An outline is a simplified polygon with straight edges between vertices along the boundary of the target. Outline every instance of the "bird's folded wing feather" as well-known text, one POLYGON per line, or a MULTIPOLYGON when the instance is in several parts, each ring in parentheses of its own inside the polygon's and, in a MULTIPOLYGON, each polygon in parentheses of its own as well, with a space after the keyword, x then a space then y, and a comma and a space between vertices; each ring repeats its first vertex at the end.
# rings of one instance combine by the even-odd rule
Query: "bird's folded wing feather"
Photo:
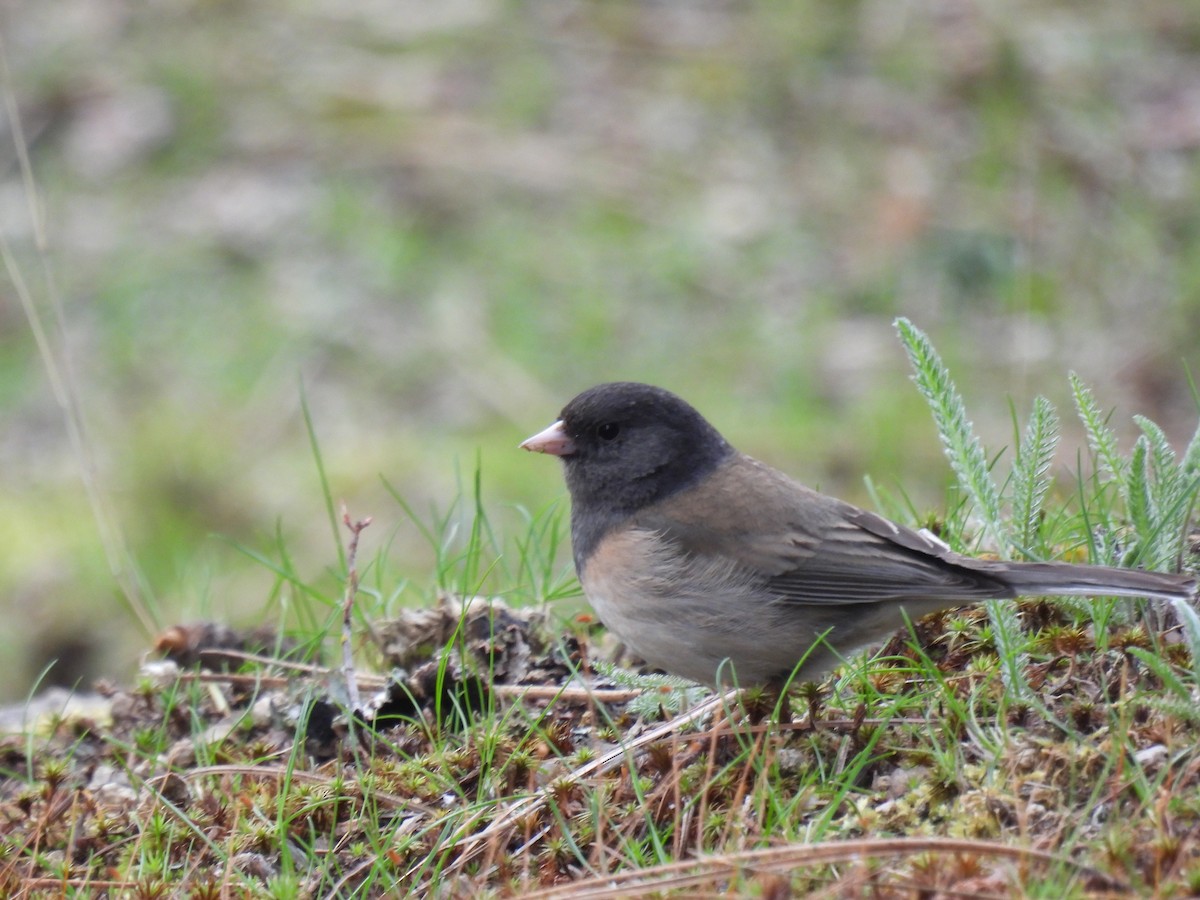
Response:
POLYGON ((936 539, 805 487, 772 468, 745 456, 736 458, 710 475, 704 491, 684 491, 635 516, 636 527, 654 530, 698 557, 720 556, 761 578, 765 589, 785 602, 844 604, 923 599, 968 601, 1013 595, 1009 586, 977 570, 936 539))

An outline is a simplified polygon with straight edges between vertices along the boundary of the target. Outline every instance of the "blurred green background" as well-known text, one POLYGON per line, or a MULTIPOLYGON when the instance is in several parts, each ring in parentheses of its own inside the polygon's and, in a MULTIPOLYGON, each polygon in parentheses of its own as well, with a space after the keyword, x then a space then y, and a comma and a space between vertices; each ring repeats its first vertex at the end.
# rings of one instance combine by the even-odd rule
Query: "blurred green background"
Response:
MULTIPOLYGON (((275 618, 274 574, 235 549, 236 543, 270 556, 279 530, 300 573, 336 593, 334 545, 299 405, 303 384, 335 496, 374 520, 361 552, 411 584, 400 602, 427 601, 433 554, 380 480, 386 477, 418 512, 449 507, 478 462, 498 530, 521 523, 511 503, 539 511, 564 495, 556 465, 515 449, 580 389, 607 379, 657 382, 688 397, 738 446, 816 485, 862 503, 864 474, 929 510, 941 505, 948 472, 890 324, 899 313, 928 332, 945 356, 991 450, 1012 442, 1010 401, 1023 418, 1035 392, 1046 393, 1070 421, 1066 371, 1078 370, 1125 431, 1132 412, 1151 416, 1181 445, 1196 427, 1186 368, 1200 369, 1200 8, 1191 0, 754 2, 655 0, 375 2, 15 0, 0 11, 7 95, 19 108, 46 223, 48 280, 35 241, 8 115, 3 121, 0 227, 45 316, 51 290, 62 296, 68 357, 98 472, 162 623, 206 617, 245 623, 275 618)), ((8 278, 0 310, 0 448, 4 696, 22 697, 49 656, 64 657, 50 678, 129 674, 148 639, 112 579, 49 379, 8 278)), ((1072 466, 1083 437, 1069 426, 1060 462, 1072 466)))

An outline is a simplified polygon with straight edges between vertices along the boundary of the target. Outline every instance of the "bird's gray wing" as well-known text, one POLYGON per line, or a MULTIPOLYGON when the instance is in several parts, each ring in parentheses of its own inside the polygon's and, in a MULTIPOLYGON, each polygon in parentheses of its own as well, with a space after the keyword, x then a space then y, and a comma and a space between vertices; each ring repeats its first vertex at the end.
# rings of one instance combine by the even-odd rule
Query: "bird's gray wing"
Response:
POLYGON ((1014 595, 1011 587, 977 569, 969 558, 959 556, 934 538, 808 488, 750 457, 739 456, 709 477, 703 492, 683 492, 638 515, 638 526, 651 529, 678 543, 686 553, 707 557, 719 556, 759 578, 764 589, 782 601, 811 604, 856 604, 904 600, 969 601, 1014 595))

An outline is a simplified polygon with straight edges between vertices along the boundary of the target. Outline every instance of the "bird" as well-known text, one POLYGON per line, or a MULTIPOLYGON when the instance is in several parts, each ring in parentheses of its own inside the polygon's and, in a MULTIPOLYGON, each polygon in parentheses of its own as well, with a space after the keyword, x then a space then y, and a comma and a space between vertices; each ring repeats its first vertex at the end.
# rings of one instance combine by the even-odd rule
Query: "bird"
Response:
POLYGON ((984 600, 1031 595, 1093 595, 1195 600, 1197 579, 1184 575, 1058 562, 1019 562, 976 558, 957 553, 926 530, 916 530, 812 489, 736 449, 691 405, 666 389, 633 382, 611 382, 585 390, 567 403, 554 423, 520 443, 521 448, 560 458, 569 495, 573 559, 582 589, 603 624, 652 667, 710 686, 777 686, 820 678, 855 650, 880 641, 923 615, 984 600))

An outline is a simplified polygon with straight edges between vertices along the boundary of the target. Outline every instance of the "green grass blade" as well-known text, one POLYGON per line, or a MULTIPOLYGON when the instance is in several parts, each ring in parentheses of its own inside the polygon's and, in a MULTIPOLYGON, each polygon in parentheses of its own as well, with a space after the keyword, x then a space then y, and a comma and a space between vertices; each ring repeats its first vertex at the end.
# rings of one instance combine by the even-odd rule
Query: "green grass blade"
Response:
POLYGON ((313 458, 317 471, 328 519, 338 556, 340 571, 345 572, 347 567, 346 555, 340 523, 340 518, 335 507, 321 451, 303 382, 300 383, 301 408, 313 458))

